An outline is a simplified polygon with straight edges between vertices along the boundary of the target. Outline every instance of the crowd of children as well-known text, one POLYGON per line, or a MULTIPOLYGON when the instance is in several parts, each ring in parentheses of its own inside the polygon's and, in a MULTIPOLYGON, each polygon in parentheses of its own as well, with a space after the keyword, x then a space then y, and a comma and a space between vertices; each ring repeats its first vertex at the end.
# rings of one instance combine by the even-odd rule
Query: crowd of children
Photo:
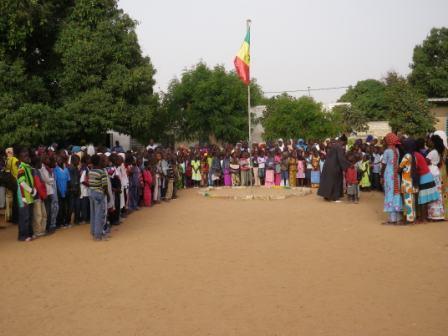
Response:
MULTIPOLYGON (((15 153, 13 148, 8 148, 2 161, 0 181, 0 208, 5 208, 6 221, 18 223, 20 241, 28 241, 70 226, 90 222, 92 238, 97 241, 108 240, 111 225, 119 225, 125 217, 142 206, 146 207, 176 198, 179 188, 203 187, 212 186, 318 187, 330 140, 320 142, 299 140, 285 143, 282 140, 249 146, 244 141, 235 145, 180 147, 175 150, 151 144, 146 148, 136 152, 126 151, 117 143, 112 149, 73 146, 68 149, 58 149, 56 143, 47 148, 42 146, 31 150, 21 149, 15 153)), ((357 140, 346 141, 345 154, 350 164, 344 173, 344 189, 350 202, 358 203, 360 191, 376 190, 385 192, 384 211, 389 214, 388 223, 392 224, 404 222, 409 223, 419 220, 443 220, 447 214, 445 201, 448 197, 448 185, 445 161, 447 148, 446 135, 442 132, 436 132, 427 144, 424 139, 399 138, 394 134, 388 134, 382 142, 370 136, 365 141, 357 140)))

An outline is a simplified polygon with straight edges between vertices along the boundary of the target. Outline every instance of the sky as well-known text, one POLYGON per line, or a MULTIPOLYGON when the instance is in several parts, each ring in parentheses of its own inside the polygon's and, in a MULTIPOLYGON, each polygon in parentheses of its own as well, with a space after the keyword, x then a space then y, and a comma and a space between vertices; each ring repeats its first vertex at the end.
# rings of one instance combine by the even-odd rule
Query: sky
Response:
MULTIPOLYGON (((144 55, 149 56, 157 71, 155 91, 165 91, 172 78, 180 78, 183 71, 201 61, 211 66, 222 63, 228 70, 233 69, 233 60, 244 38, 246 29, 246 19, 251 19, 251 76, 255 78, 265 92, 340 87, 355 85, 357 81, 370 78, 381 79, 390 71, 396 71, 404 75, 408 75, 414 47, 422 42, 433 27, 448 26, 448 0, 270 0, 228 0, 224 1, 208 0, 119 0, 119 6, 134 19, 138 21, 137 33, 144 55)), ((311 95, 317 100, 327 104, 335 102, 346 90, 311 91, 311 95)), ((308 93, 298 92, 292 95, 298 96, 308 93)))

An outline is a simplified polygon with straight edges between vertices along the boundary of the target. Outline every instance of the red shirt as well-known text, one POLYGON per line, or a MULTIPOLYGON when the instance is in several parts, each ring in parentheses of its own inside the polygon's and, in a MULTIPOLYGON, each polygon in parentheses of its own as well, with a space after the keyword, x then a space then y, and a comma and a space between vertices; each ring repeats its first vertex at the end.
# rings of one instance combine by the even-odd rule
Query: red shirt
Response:
POLYGON ((430 172, 428 165, 425 158, 424 158, 422 154, 418 152, 414 152, 414 154, 416 162, 416 169, 419 176, 422 176, 430 172))
POLYGON ((348 184, 358 184, 357 173, 357 172, 354 166, 349 166, 351 167, 347 168, 345 175, 347 185, 348 184))

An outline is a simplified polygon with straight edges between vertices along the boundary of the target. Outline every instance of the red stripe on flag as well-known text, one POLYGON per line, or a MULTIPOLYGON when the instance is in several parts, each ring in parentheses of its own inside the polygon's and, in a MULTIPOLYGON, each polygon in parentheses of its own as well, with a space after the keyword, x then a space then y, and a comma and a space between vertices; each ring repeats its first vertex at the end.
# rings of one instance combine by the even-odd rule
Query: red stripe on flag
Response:
POLYGON ((250 81, 250 77, 249 66, 245 63, 238 57, 235 57, 234 63, 236 70, 237 73, 243 82, 247 85, 249 85, 250 81))

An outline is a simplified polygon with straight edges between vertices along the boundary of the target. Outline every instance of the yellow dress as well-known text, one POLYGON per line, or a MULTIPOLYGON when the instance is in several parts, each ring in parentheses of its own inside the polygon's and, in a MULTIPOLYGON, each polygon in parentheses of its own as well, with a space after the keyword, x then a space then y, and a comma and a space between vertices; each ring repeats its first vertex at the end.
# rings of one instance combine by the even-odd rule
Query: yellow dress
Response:
POLYGON ((296 187, 297 183, 297 159, 292 157, 290 158, 289 159, 289 186, 292 187, 296 187))

